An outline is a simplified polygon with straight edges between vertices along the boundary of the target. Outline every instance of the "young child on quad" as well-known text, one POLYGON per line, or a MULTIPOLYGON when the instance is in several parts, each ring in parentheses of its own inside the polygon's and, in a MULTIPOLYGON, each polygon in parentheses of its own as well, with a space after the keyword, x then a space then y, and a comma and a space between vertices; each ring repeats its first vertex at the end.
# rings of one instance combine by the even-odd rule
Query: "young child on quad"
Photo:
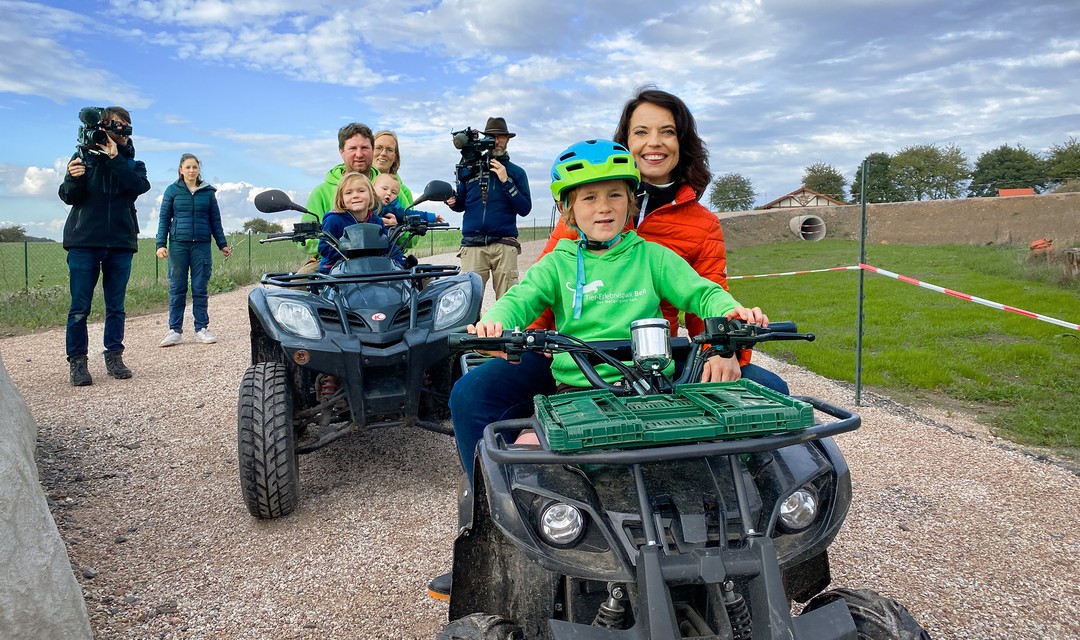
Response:
POLYGON ((405 217, 413 215, 420 216, 425 223, 444 222, 442 217, 434 213, 413 209, 407 209, 400 204, 399 196, 401 189, 401 183, 396 175, 388 173, 380 173, 374 180, 373 185, 381 210, 384 222, 389 226, 405 223, 405 217), (391 214, 395 218, 393 223, 388 218, 391 214))
MULTIPOLYGON (((610 140, 596 139, 575 143, 558 156, 553 165, 551 191, 565 223, 578 231, 580 240, 563 239, 527 271, 522 281, 508 290, 468 332, 481 337, 501 336, 505 328, 524 328, 546 308, 553 309, 557 331, 587 341, 628 340, 633 320, 662 317, 661 300, 702 317, 724 316, 766 326, 769 321, 759 308, 746 309, 718 284, 698 275, 682 257, 664 246, 641 239, 634 231, 623 232, 629 215, 637 213, 633 195, 641 177, 629 150, 610 140)), ((561 353, 553 356, 551 371, 560 391, 590 386, 569 354, 561 353)), ((449 600, 452 576, 447 572, 430 581, 427 594, 436 599, 449 600)), ((455 431, 460 456, 472 455, 483 432, 455 431)), ((607 382, 614 382, 620 376, 613 368, 602 366, 596 369, 607 382)), ((528 431, 517 439, 517 444, 537 444, 536 435, 528 431)), ((471 460, 462 462, 466 469, 472 469, 471 460)))
MULTIPOLYGON (((576 143, 558 156, 553 165, 551 190, 564 221, 580 232, 581 241, 561 239, 554 249, 527 271, 524 279, 499 299, 469 332, 484 337, 501 335, 504 328, 525 327, 547 307, 553 310, 558 331, 588 341, 629 339, 629 324, 637 319, 661 317, 660 301, 667 300, 680 309, 706 317, 715 316, 738 317, 748 322, 767 325, 767 318, 758 308, 746 309, 719 285, 698 275, 683 258, 663 246, 642 240, 634 231, 622 231, 635 206, 633 195, 641 176, 627 148, 609 140, 596 139, 576 143)), ((552 364, 552 374, 558 384, 571 387, 589 387, 588 382, 568 354, 556 354, 552 364)), ((600 369, 606 380, 615 381, 618 372, 600 369)))
MULTIPOLYGON (((374 224, 380 227, 382 235, 386 235, 386 226, 380 216, 380 206, 369 178, 358 172, 350 172, 342 175, 335 192, 333 209, 325 214, 322 225, 323 231, 335 239, 340 239, 346 227, 360 223, 374 224)), ((318 253, 321 257, 318 269, 319 273, 327 274, 343 258, 329 241, 324 238, 319 241, 318 253)), ((405 257, 396 246, 390 248, 390 256, 401 266, 405 267, 405 257)))
MULTIPOLYGON (((405 223, 406 216, 419 216, 427 223, 444 222, 443 218, 434 213, 413 209, 407 209, 401 205, 399 197, 402 186, 399 179, 396 175, 388 173, 380 173, 374 180, 373 184, 377 198, 380 202, 384 223, 388 226, 392 226, 405 223)), ((420 236, 400 236, 398 242, 403 250, 411 249, 419 242, 420 236)))

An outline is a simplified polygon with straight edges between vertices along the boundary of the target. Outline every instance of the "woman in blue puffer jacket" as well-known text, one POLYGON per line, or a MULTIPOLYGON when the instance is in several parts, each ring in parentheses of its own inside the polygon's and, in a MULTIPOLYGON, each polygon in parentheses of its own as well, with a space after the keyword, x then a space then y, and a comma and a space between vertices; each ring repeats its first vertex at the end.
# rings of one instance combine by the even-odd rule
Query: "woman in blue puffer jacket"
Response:
POLYGON ((183 154, 178 170, 179 179, 166 188, 161 205, 156 243, 158 258, 169 258, 170 295, 169 300, 169 331, 159 346, 171 346, 182 342, 183 317, 187 294, 188 279, 190 274, 195 335, 196 342, 208 344, 216 342, 216 338, 208 331, 208 284, 211 274, 212 262, 210 241, 214 240, 226 259, 232 253, 224 233, 214 187, 201 179, 199 159, 192 154, 183 154))

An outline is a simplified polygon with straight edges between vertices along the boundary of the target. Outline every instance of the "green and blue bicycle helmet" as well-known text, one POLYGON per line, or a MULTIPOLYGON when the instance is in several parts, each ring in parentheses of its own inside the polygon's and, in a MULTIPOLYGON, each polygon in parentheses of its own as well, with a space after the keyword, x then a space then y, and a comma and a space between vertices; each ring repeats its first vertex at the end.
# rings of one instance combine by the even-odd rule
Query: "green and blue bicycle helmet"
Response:
POLYGON ((564 194, 571 189, 584 184, 607 180, 620 179, 630 182, 632 191, 636 189, 640 181, 640 173, 630 152, 622 145, 607 139, 593 139, 575 143, 558 155, 552 167, 551 174, 552 179, 551 188, 552 195, 557 202, 561 202, 564 194))

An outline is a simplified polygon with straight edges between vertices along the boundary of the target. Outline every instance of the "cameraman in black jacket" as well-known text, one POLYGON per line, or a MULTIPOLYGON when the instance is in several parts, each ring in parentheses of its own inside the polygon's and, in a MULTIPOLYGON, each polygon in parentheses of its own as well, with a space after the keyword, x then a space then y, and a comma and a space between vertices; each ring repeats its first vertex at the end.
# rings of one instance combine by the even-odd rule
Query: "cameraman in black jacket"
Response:
POLYGON ((92 385, 92 379, 87 366, 88 343, 87 326, 94 291, 100 275, 105 306, 104 341, 104 359, 108 375, 118 379, 132 378, 132 372, 122 361, 125 315, 124 304, 133 255, 137 250, 138 224, 135 203, 137 197, 151 189, 144 163, 134 159, 135 152, 131 140, 131 116, 125 108, 114 106, 100 110, 99 124, 83 128, 105 132, 92 139, 103 141, 93 144, 81 139, 79 152, 68 162, 66 175, 59 189, 59 198, 71 208, 64 228, 63 245, 68 254, 71 300, 66 329, 66 350, 72 386, 92 385))

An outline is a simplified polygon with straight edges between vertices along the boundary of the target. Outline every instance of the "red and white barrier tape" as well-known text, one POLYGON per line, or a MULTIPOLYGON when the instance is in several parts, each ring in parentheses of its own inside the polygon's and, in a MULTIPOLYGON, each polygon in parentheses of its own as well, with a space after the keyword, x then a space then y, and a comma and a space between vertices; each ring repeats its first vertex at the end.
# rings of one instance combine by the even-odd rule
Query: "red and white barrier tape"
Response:
POLYGON ((822 269, 742 276, 729 276, 727 280, 749 279, 836 271, 865 270, 958 298, 993 308, 1014 313, 1074 330, 1080 331, 1080 325, 1060 320, 1054 318, 1006 305, 924 282, 883 269, 865 264, 860 264, 856 266, 845 266, 822 269))
POLYGON ((728 280, 746 279, 793 275, 827 272, 834 271, 855 270, 859 270, 860 266, 842 266, 839 267, 811 270, 806 270, 778 273, 756 275, 736 276, 729 276, 728 280))
POLYGON ((1043 315, 995 302, 960 292, 948 289, 927 283, 883 269, 864 264, 859 264, 862 269, 876 273, 921 287, 949 295, 954 297, 997 309, 1014 313, 1071 329, 1080 331, 1080 325, 1067 322, 1043 315))

